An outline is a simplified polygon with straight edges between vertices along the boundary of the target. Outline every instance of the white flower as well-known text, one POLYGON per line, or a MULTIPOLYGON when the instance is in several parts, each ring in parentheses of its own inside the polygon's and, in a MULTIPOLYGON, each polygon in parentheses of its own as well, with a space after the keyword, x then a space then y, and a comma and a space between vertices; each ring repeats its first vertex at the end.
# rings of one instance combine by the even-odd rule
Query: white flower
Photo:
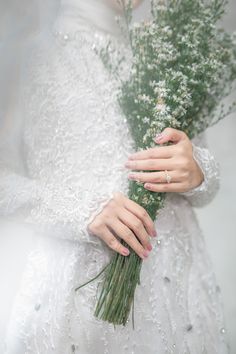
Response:
POLYGON ((164 113, 166 110, 166 105, 164 104, 157 104, 156 106, 156 110, 162 113, 164 113))

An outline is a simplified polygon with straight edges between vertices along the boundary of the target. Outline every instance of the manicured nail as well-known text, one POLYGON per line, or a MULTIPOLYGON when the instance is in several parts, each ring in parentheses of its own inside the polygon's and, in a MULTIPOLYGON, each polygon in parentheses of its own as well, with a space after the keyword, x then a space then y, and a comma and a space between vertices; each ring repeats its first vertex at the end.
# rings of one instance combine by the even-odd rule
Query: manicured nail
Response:
POLYGON ((148 243, 147 248, 150 252, 152 250, 152 246, 153 245, 149 244, 148 243))
POLYGON ((163 133, 159 133, 159 135, 158 133, 154 139, 154 141, 158 143, 163 139, 164 135, 163 133))
POLYGON ((128 177, 130 179, 136 179, 136 175, 134 174, 129 174, 128 177))
POLYGON ((124 253, 122 254, 126 256, 130 254, 129 250, 128 249, 125 249, 125 251, 124 249, 122 253, 124 253))
POLYGON ((150 251, 145 250, 143 253, 144 257, 147 258, 150 252, 150 251))
POLYGON ((126 167, 130 167, 131 165, 132 164, 128 161, 127 161, 124 166, 126 167))

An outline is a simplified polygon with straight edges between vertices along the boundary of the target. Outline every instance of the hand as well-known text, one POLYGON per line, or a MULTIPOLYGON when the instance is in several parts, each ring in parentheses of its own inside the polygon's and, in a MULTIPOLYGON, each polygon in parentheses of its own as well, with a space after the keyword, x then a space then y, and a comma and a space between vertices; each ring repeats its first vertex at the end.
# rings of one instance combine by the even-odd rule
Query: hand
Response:
POLYGON ((126 256, 129 255, 129 250, 113 235, 112 231, 121 238, 143 259, 147 257, 152 248, 152 247, 149 241, 149 235, 156 236, 156 233, 153 221, 148 214, 145 209, 119 192, 115 192, 112 199, 107 203, 103 209, 87 227, 88 231, 102 239, 109 247, 122 255, 126 256))
POLYGON ((193 156, 193 149, 191 141, 183 131, 171 128, 167 128, 155 139, 154 139, 157 144, 162 144, 170 141, 174 144, 167 146, 160 146, 137 152, 129 156, 129 159, 125 165, 125 167, 135 170, 153 170, 156 172, 138 172, 129 174, 129 178, 145 183, 143 188, 156 192, 186 192, 200 185, 204 179, 203 173, 193 156), (171 178, 171 182, 167 184, 165 171, 167 171, 171 178))

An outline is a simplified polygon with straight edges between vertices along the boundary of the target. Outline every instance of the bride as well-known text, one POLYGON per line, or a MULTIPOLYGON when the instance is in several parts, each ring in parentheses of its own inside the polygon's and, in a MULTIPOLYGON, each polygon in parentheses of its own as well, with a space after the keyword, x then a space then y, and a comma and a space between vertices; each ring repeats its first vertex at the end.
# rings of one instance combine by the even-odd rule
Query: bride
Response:
MULTIPOLYGON (((136 155, 125 117, 119 108, 116 98, 116 84, 108 74, 95 50, 101 48, 109 37, 121 48, 126 47, 114 17, 122 11, 115 0, 61 0, 57 15, 40 37, 25 64, 27 79, 21 87, 17 113, 21 112, 21 123, 4 131, 4 138, 1 142, 0 177, 0 212, 2 217, 27 226, 34 233, 34 246, 29 255, 21 284, 15 299, 7 329, 4 354, 66 354, 70 353, 87 354, 125 354, 204 353, 208 354, 227 353, 227 348, 221 304, 221 297, 208 256, 202 234, 192 207, 200 207, 210 202, 216 194, 219 187, 219 171, 218 164, 200 136, 192 141, 181 131, 168 128, 156 139, 156 147, 136 155), (135 330, 129 320, 126 326, 115 327, 94 317, 99 279, 75 292, 75 288, 95 276, 109 261, 115 251, 127 257, 129 252, 119 241, 124 238, 143 260, 140 285, 135 292, 135 330), (166 204, 154 223, 143 208, 127 198, 128 177, 144 182, 145 189, 167 193, 166 204), (172 148, 159 145, 168 141, 173 141, 172 148), (138 170, 155 170, 151 175, 138 170), (165 169, 172 179, 167 184, 165 169)), ((14 113, 7 107, 8 122, 14 113)))

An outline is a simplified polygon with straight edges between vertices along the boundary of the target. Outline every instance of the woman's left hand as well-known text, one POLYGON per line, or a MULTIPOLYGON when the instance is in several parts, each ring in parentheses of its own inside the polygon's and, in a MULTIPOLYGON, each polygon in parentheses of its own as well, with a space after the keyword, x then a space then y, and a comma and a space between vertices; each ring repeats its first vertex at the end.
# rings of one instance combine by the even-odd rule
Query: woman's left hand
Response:
POLYGON ((203 173, 193 156, 193 147, 191 142, 187 135, 183 131, 171 128, 167 128, 153 140, 158 144, 162 144, 170 141, 174 144, 167 146, 159 146, 137 152, 129 156, 129 159, 124 166, 132 170, 144 170, 155 171, 153 172, 135 172, 128 175, 129 178, 144 183, 144 188, 156 192, 186 192, 200 185, 204 179, 203 173), (169 175, 169 184, 167 181, 169 175))

